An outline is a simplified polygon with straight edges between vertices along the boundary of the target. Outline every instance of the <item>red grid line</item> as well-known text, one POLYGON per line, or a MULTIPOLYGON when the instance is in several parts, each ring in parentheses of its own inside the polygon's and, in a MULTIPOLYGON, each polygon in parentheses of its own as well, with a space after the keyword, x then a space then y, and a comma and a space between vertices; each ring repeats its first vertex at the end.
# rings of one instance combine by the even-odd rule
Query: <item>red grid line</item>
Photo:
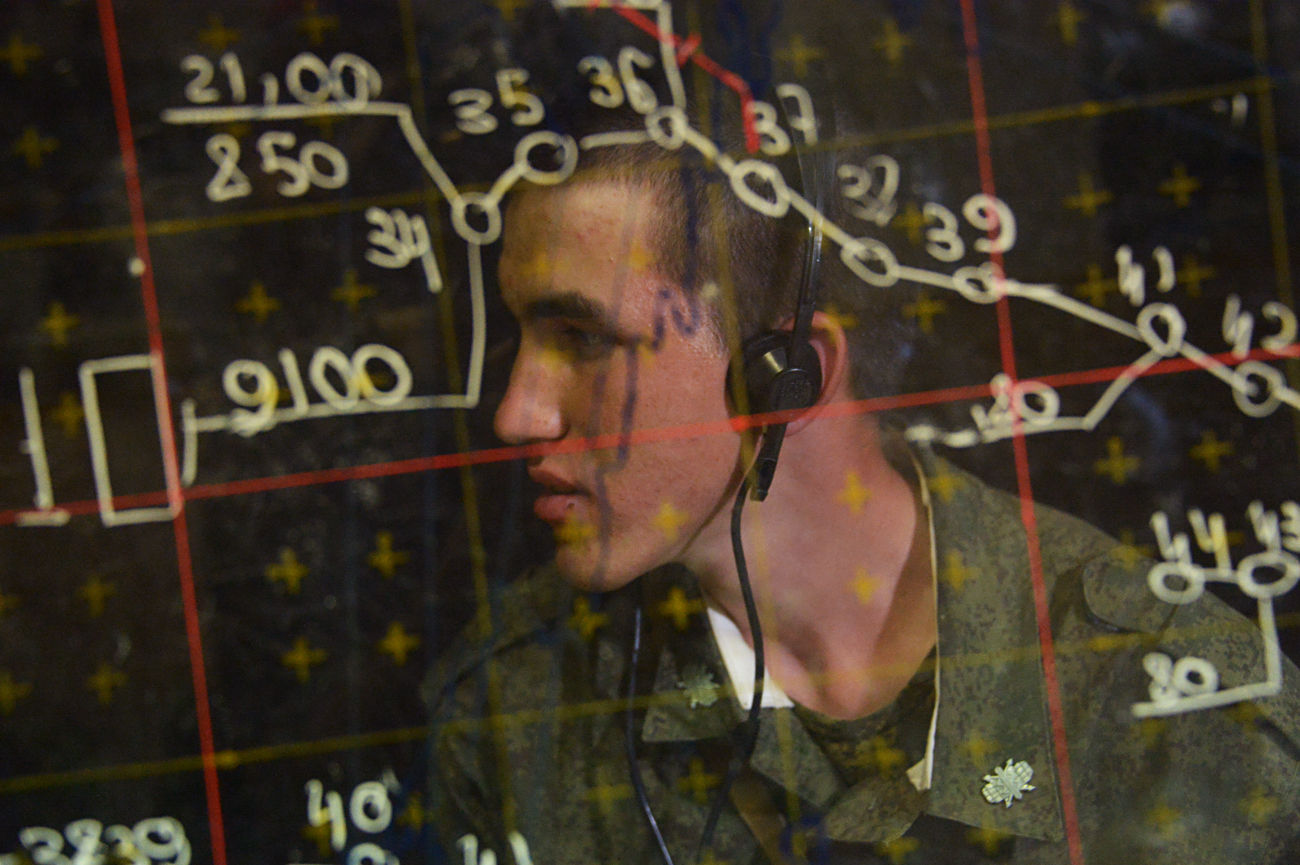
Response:
MULTIPOLYGON (((1011 405, 1013 451, 1021 505, 1021 517, 1026 531, 1027 549, 1054 746, 1066 836, 1072 865, 1084 865, 1082 844, 1070 764, 1063 709, 1035 514, 1026 438, 1016 408, 1011 405)), ((983 193, 990 197, 996 196, 992 162, 987 108, 974 0, 960 0, 967 55, 967 66, 980 179, 983 193)), ((1005 295, 997 303, 1000 350, 1004 371, 1014 383, 1017 379, 1015 353, 1009 304, 1005 295)), ((1001 254, 994 245, 990 258, 1000 280, 1005 272, 1001 254)), ((991 236, 996 230, 995 220, 990 227, 991 236)))
MULTIPOLYGON (((634 430, 629 434, 615 434, 555 442, 494 448, 357 466, 201 485, 181 490, 185 501, 206 500, 363 479, 387 477, 537 457, 557 453, 571 453, 718 434, 792 420, 792 412, 775 412, 768 414, 736 417, 726 421, 634 430)), ((831 418, 932 405, 940 405, 990 397, 990 385, 970 385, 938 390, 834 404, 821 410, 818 416, 831 418)), ((1032 380, 1057 388, 1111 382, 1132 371, 1128 365, 1038 376, 1032 380)), ((1255 349, 1242 358, 1228 351, 1211 357, 1229 367, 1248 360, 1266 361, 1300 357, 1300 343, 1278 350, 1255 349)), ((113 496, 113 507, 118 510, 161 505, 168 501, 166 490, 113 496)), ((1135 379, 1200 370, 1200 365, 1183 357, 1162 361, 1135 373, 1135 379)), ((98 513, 97 500, 82 500, 56 505, 75 517, 98 513)), ((16 524, 19 515, 38 512, 15 509, 0 512, 0 526, 16 524)))
POLYGON ((142 264, 141 295, 147 326, 156 414, 162 441, 167 501, 174 515, 173 528, 195 700, 214 865, 226 865, 225 841, 201 633, 194 588, 193 569, 166 377, 165 356, 148 240, 148 233, 127 96, 124 72, 112 0, 98 0, 98 12, 131 218, 136 256, 142 264))

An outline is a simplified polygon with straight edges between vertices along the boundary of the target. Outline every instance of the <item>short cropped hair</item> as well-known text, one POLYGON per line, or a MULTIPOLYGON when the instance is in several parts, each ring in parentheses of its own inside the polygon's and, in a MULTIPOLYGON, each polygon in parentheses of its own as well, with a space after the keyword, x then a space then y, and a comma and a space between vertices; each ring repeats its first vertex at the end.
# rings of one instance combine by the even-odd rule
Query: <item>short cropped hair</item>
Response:
MULTIPOLYGON (((794 316, 804 272, 808 233, 806 220, 792 210, 783 218, 768 217, 739 199, 723 171, 688 146, 671 152, 651 142, 607 144, 583 149, 572 182, 612 182, 642 185, 654 195, 655 270, 680 287, 690 302, 700 304, 708 323, 723 344, 735 350, 742 342, 764 331, 788 325, 794 316)), ((866 284, 841 263, 837 245, 824 240, 817 308, 836 312, 844 324, 850 355, 852 393, 859 399, 895 395, 911 349, 911 333, 900 310, 910 295, 898 287, 885 289, 866 284)), ((787 158, 776 165, 793 189, 801 189, 798 163, 787 158)), ((833 201, 825 215, 839 222, 840 208, 833 201)), ((590 134, 589 127, 573 129, 579 139, 590 134)), ((826 151, 815 158, 834 159, 834 151, 826 151)), ((734 158, 751 158, 741 149, 734 158)), ((600 131, 610 131, 608 121, 600 125, 600 131)))

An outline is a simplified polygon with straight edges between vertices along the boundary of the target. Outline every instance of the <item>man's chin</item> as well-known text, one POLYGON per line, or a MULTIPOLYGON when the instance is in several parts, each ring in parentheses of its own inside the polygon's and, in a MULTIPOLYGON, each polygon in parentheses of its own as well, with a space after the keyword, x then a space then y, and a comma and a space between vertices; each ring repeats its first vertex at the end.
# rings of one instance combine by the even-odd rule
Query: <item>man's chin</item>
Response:
POLYGON ((589 545, 573 545, 561 544, 557 549, 554 561, 555 569, 564 580, 579 590, 593 592, 606 592, 621 588, 634 580, 640 574, 630 572, 601 563, 599 553, 589 545))

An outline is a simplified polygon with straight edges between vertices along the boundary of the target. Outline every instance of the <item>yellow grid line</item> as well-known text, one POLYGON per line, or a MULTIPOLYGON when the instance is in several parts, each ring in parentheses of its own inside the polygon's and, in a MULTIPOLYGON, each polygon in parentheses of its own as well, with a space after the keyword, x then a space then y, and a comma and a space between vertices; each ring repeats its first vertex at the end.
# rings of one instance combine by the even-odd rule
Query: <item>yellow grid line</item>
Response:
MULTIPOLYGON (((224 771, 253 764, 418 741, 430 734, 430 727, 422 725, 368 733, 218 752, 214 755, 218 769, 224 771)), ((170 759, 20 776, 0 780, 0 795, 22 793, 45 788, 135 779, 203 770, 201 754, 170 759)), ((501 730, 551 721, 563 722, 626 711, 629 701, 624 697, 566 705, 556 709, 534 709, 449 722, 436 726, 441 735, 470 732, 486 727, 501 730)), ((1255 624, 1246 618, 1229 624, 1172 629, 1156 634, 1139 633, 1103 635, 1085 640, 1063 641, 1055 644, 1058 655, 1114 652, 1171 639, 1195 639, 1209 635, 1252 631, 1255 624)), ((987 652, 974 652, 944 658, 941 664, 946 669, 988 666, 1033 660, 1039 656, 1040 648, 1036 641, 1023 647, 987 652)), ((639 696, 630 703, 637 710, 688 703, 691 696, 683 692, 639 696)), ((1278 629, 1300 627, 1300 612, 1277 616, 1278 629)), ((719 688, 719 694, 731 698, 730 688, 719 688)))

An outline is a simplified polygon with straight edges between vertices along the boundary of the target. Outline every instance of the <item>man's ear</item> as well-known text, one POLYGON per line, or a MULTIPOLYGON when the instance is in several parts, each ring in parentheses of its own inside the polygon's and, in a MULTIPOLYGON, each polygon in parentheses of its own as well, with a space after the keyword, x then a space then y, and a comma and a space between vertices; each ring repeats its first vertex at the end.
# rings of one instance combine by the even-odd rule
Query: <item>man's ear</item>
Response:
MULTIPOLYGON (((809 336, 809 343, 818 354, 822 370, 822 386, 820 394, 810 409, 787 426, 786 435, 796 434, 820 414, 821 409, 833 402, 842 401, 849 397, 849 383, 850 363, 847 340, 843 326, 838 319, 818 310, 813 314, 809 336)), ((794 326, 792 321, 785 324, 787 328, 794 326)))

